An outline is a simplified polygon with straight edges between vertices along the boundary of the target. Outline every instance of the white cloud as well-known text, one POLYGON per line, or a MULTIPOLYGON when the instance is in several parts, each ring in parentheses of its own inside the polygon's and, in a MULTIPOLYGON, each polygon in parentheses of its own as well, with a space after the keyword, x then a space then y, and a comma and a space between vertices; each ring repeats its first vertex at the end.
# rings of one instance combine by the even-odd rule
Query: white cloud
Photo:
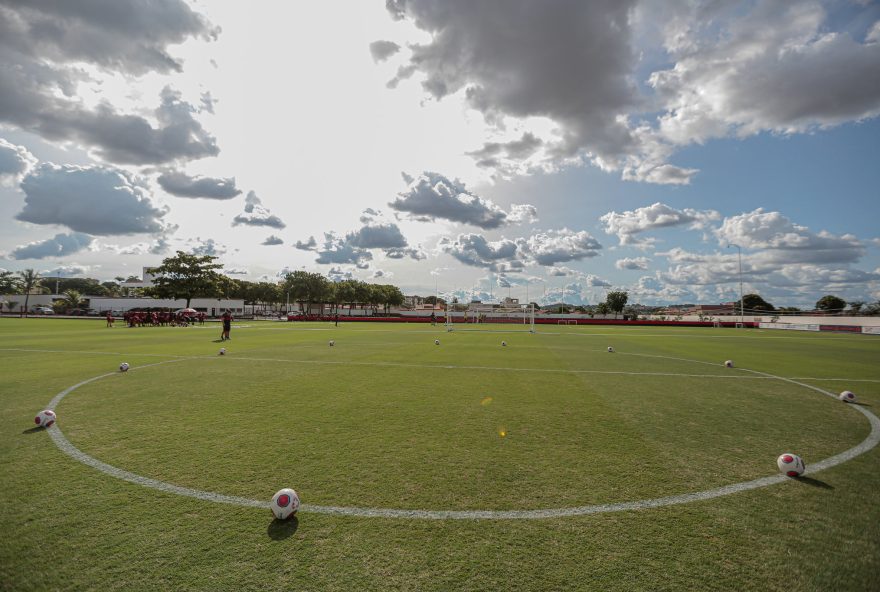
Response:
POLYGON ((15 145, 0 137, 0 185, 13 186, 18 184, 37 163, 37 159, 23 146, 15 145))
POLYGON ((650 261, 651 260, 645 257, 637 257, 633 258, 624 258, 620 259, 615 262, 615 268, 623 270, 647 270, 650 261))
POLYGON ((605 233, 617 235, 621 245, 647 248, 654 244, 655 238, 642 238, 637 235, 650 230, 685 225, 692 229, 705 229, 710 222, 720 220, 720 215, 717 211, 709 210, 702 211, 688 208, 680 210, 659 202, 652 205, 620 213, 613 211, 603 215, 599 220, 605 224, 605 233))
POLYGON ((232 226, 242 225, 282 229, 287 226, 278 216, 271 214, 268 208, 264 207, 261 200, 254 191, 250 191, 246 197, 245 204, 244 213, 236 215, 233 219, 232 226))
POLYGON ((188 239, 186 243, 191 254, 201 256, 205 255, 218 257, 224 255, 228 250, 226 246, 215 241, 211 238, 203 240, 199 237, 194 238, 196 239, 188 239))
POLYGON ((216 178, 200 176, 190 176, 181 171, 165 171, 157 178, 161 187, 167 192, 178 197, 195 198, 205 198, 221 200, 231 199, 241 194, 241 190, 236 187, 235 178, 216 178))
POLYGON ((864 255, 865 247, 855 236, 847 234, 839 236, 823 231, 815 233, 803 226, 794 223, 779 212, 765 212, 762 208, 725 219, 715 233, 722 245, 735 244, 744 249, 764 249, 761 257, 778 264, 793 263, 848 263, 856 261, 864 255))
POLYGON ((97 82, 106 74, 141 76, 151 72, 165 73, 182 71, 181 62, 170 55, 168 47, 193 38, 213 39, 218 32, 205 19, 180 0, 130 3, 122 10, 110 10, 102 3, 38 2, 6 4, 0 7, 0 62, 9 66, 0 69, 0 121, 30 131, 50 140, 73 141, 95 149, 99 155, 112 162, 134 164, 155 164, 215 155, 219 150, 214 139, 193 116, 197 109, 181 99, 181 94, 167 87, 161 94, 161 102, 152 115, 158 127, 142 114, 122 113, 105 97, 92 109, 76 97, 80 86, 97 82))
POLYGON ((275 235, 271 235, 259 244, 266 246, 282 245, 285 242, 281 238, 275 235))
POLYGON ((61 233, 57 234, 52 238, 41 241, 34 242, 15 248, 10 255, 14 259, 40 259, 50 257, 61 257, 78 252, 89 247, 93 241, 92 237, 86 234, 75 232, 70 234, 61 233))
POLYGON ((90 166, 55 165, 51 163, 43 163, 22 180, 21 187, 26 196, 23 210, 16 215, 16 219, 37 224, 49 224, 66 226, 74 231, 96 235, 119 235, 160 232, 164 229, 162 218, 167 212, 167 208, 160 208, 152 200, 143 182, 125 171, 113 168, 90 166))
POLYGON ((532 261, 540 265, 549 266, 560 263, 598 256, 598 252, 603 246, 586 231, 575 232, 563 227, 563 229, 543 232, 516 241, 525 259, 532 261))
POLYGON ((244 268, 229 268, 223 270, 223 273, 227 275, 248 275, 249 273, 248 269, 244 268))
POLYGON ((400 46, 393 42, 385 40, 381 40, 370 43, 369 48, 372 57, 375 62, 381 62, 386 60, 400 50, 400 46))
POLYGON ((456 180, 451 180, 439 174, 426 171, 417 178, 410 181, 406 191, 398 194, 397 198, 388 204, 392 209, 409 214, 416 220, 431 221, 439 219, 468 224, 485 229, 495 229, 509 224, 534 221, 537 217, 536 207, 526 204, 513 206, 509 214, 491 201, 480 197, 468 191, 462 183, 456 180))
POLYGON ((871 42, 870 33, 863 44, 847 33, 834 31, 823 5, 817 2, 778 3, 765 1, 755 3, 746 10, 723 9, 711 19, 696 4, 679 15, 679 27, 672 33, 679 39, 686 36, 690 43, 680 43, 667 36, 666 41, 674 62, 670 69, 653 72, 649 80, 666 108, 659 127, 664 138, 676 144, 685 144, 730 135, 745 136, 767 130, 786 133, 802 132, 877 115, 880 110, 880 45, 871 42))
POLYGON ((456 239, 442 238, 437 245, 442 251, 447 253, 466 265, 491 268, 502 262, 510 262, 516 259, 518 247, 516 242, 503 238, 497 241, 491 242, 481 235, 471 233, 469 234, 459 234, 456 239))

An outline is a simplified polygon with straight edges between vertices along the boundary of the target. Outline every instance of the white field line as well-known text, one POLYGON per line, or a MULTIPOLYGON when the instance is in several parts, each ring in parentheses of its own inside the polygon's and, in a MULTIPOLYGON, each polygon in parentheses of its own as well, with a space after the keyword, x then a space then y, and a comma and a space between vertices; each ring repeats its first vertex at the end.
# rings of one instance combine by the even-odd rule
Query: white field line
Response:
MULTIPOLYGON (((303 504, 300 511, 326 514, 363 517, 445 520, 453 519, 464 520, 547 519, 591 514, 646 509, 706 500, 788 481, 786 476, 774 475, 702 491, 651 499, 565 508, 499 511, 487 510, 433 510, 328 506, 303 504)), ((269 502, 183 487, 135 474, 102 462, 81 451, 68 441, 56 423, 48 431, 55 444, 67 455, 110 476, 165 492, 208 501, 255 508, 269 508, 269 502)), ((872 449, 880 442, 880 419, 862 406, 851 405, 867 418, 871 426, 871 431, 867 438, 854 447, 841 453, 810 465, 805 474, 811 474, 840 464, 872 449)), ((70 387, 56 395, 48 405, 53 411, 63 398, 81 386, 117 374, 113 372, 93 377, 70 387)), ((833 394, 814 386, 756 371, 744 369, 744 371, 802 386, 833 398, 833 394)), ((147 365, 140 368, 182 361, 194 358, 180 358, 147 365)))

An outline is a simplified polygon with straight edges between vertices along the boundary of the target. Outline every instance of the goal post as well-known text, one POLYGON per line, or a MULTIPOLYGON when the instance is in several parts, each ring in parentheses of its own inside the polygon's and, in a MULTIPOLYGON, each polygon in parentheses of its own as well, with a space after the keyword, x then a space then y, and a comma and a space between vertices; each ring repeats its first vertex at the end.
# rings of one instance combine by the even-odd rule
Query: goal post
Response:
POLYGON ((460 330, 477 331, 527 331, 531 333, 535 333, 535 312, 533 304, 526 304, 517 306, 497 307, 480 311, 469 310, 456 313, 453 309, 451 304, 447 304, 446 315, 446 331, 460 330))

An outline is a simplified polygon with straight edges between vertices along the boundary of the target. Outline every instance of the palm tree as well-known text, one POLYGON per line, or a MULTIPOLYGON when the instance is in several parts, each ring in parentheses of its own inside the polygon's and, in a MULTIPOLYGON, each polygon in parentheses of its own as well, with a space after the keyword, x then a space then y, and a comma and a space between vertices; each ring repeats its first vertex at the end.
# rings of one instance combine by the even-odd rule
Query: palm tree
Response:
POLYGON ((76 309, 80 307, 84 303, 84 299, 81 293, 76 290, 66 290, 63 295, 66 305, 68 309, 76 309))
POLYGON ((29 296, 33 290, 42 291, 42 277, 32 269, 27 269, 18 273, 21 277, 21 282, 25 295, 25 304, 24 302, 25 315, 27 315, 27 311, 29 296))

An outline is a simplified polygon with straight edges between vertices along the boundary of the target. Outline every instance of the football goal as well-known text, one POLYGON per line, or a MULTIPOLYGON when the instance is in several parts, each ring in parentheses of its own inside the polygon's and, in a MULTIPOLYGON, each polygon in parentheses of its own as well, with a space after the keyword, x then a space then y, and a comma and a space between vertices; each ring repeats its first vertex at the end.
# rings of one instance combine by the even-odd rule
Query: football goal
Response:
POLYGON ((534 304, 526 305, 488 308, 478 311, 473 310, 457 312, 453 311, 451 305, 447 305, 446 318, 446 327, 447 331, 520 331, 535 332, 535 319, 534 304))

